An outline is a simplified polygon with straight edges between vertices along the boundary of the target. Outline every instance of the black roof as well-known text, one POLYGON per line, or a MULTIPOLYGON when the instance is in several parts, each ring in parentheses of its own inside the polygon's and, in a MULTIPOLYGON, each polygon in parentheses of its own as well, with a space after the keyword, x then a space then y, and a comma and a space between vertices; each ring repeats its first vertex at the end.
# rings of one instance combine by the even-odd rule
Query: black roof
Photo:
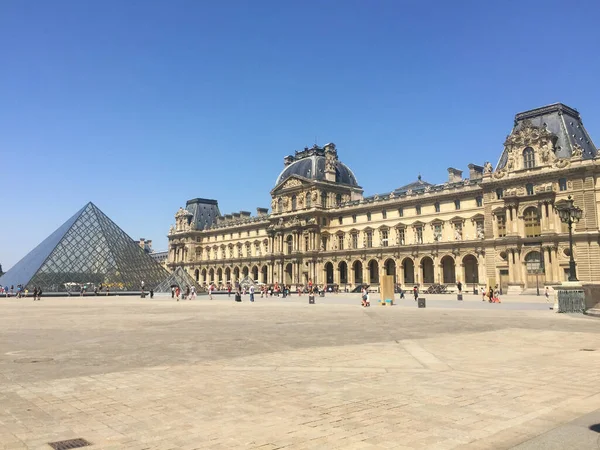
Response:
MULTIPOLYGON (((561 103, 556 103, 516 114, 513 129, 511 134, 521 129, 525 124, 529 124, 535 127, 545 128, 558 137, 555 146, 555 155, 559 158, 566 158, 571 157, 575 143, 583 149, 583 159, 590 159, 596 156, 598 151, 589 135, 583 125, 581 117, 578 111, 561 103)), ((502 169, 506 164, 508 155, 506 148, 502 154, 495 170, 502 169)))

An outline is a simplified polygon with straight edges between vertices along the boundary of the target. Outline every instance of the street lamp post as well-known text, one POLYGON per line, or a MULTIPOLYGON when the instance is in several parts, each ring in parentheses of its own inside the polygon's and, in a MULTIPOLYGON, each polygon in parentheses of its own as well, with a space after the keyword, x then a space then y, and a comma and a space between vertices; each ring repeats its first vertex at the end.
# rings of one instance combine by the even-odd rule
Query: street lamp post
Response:
POLYGON ((569 276, 568 281, 573 282, 578 281, 576 274, 576 267, 574 257, 573 248, 572 227, 573 223, 577 223, 582 217, 582 209, 578 207, 574 206, 574 201, 570 195, 567 200, 557 202, 556 207, 562 222, 568 224, 569 234, 569 246, 570 250, 569 271, 569 276))

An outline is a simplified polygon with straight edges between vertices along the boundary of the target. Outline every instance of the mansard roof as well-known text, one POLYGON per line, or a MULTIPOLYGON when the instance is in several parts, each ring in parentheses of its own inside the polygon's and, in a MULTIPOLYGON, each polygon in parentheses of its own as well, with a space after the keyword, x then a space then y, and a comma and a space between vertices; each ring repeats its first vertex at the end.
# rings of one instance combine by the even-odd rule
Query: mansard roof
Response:
POLYGON ((425 190, 427 186, 435 186, 432 184, 422 180, 420 174, 417 180, 394 190, 394 194, 401 194, 405 193, 410 190, 415 191, 420 191, 425 190))
MULTIPOLYGON (((546 129, 557 136, 555 147, 555 154, 557 158, 570 158, 576 145, 581 147, 583 154, 583 159, 589 159, 593 158, 597 155, 598 151, 587 131, 583 125, 581 117, 578 111, 561 103, 553 104, 533 109, 516 114, 512 134, 528 126, 546 129)), ((506 165, 508 157, 506 148, 502 154, 497 165, 496 170, 502 169, 506 165)))

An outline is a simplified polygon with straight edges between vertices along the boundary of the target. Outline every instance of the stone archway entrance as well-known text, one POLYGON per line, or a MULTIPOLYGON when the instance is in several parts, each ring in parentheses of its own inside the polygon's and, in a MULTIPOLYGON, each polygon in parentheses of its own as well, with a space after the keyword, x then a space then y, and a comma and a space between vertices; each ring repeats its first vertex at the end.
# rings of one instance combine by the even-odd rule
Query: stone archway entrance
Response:
POLYGON ((284 283, 287 285, 291 285, 292 283, 292 276, 293 268, 291 263, 289 263, 285 266, 284 277, 284 283))
POLYGON ((333 267, 333 263, 329 262, 325 264, 326 280, 326 284, 333 284, 334 282, 333 267))
POLYGON ((353 270, 354 280, 355 284, 362 284, 363 282, 363 276, 362 272, 363 272, 362 262, 360 261, 355 261, 352 266, 353 270))
POLYGON ((369 271, 369 283, 372 284, 378 284, 379 282, 379 265, 377 261, 375 260, 371 260, 368 265, 369 271))
POLYGON ((396 269, 396 264, 394 260, 390 258, 390 259, 386 260, 384 264, 385 272, 386 275, 393 276, 394 284, 397 284, 396 269))
POLYGON ((348 282, 348 267, 346 262, 345 261, 341 261, 338 266, 340 277, 340 284, 347 284, 348 282))
POLYGON ((405 258, 402 263, 404 276, 404 284, 406 285, 415 283, 414 268, 414 262, 409 258, 405 258))
POLYGON ((429 257, 425 257, 421 260, 422 272, 422 276, 423 284, 432 284, 435 282, 434 277, 434 267, 433 260, 429 257))
POLYGON ((442 278, 444 284, 455 284, 456 282, 455 260, 451 256, 447 255, 442 258, 441 263, 443 276, 442 278))
POLYGON ((473 255, 466 255, 463 259, 464 274, 465 276, 464 282, 467 284, 479 284, 479 280, 478 269, 479 271, 477 258, 473 255))

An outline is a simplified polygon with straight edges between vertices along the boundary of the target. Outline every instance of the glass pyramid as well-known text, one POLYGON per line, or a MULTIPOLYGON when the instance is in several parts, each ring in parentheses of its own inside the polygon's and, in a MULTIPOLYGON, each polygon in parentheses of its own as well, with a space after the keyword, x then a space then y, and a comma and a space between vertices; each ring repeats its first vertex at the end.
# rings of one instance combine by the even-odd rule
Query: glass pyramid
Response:
POLYGON ((30 290, 37 286, 45 292, 56 292, 77 291, 84 287, 88 291, 107 287, 112 291, 139 291, 143 280, 146 290, 155 287, 168 277, 169 273, 97 207, 90 202, 80 210, 0 278, 0 284, 4 286, 13 286, 22 285, 30 290))
POLYGON ((184 270, 181 266, 178 266, 171 274, 158 285, 156 287, 154 291, 158 293, 167 293, 171 291, 171 287, 179 286, 184 291, 187 287, 196 286, 196 293, 201 293, 206 290, 198 284, 189 273, 184 270))

